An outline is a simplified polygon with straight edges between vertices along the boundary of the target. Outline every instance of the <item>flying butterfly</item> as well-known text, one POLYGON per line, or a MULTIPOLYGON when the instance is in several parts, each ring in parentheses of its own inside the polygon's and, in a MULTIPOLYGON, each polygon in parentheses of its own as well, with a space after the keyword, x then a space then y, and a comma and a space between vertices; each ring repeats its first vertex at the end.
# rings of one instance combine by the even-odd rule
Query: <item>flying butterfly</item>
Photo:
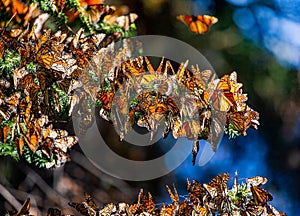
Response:
POLYGON ((208 32, 210 26, 218 22, 218 20, 216 17, 207 15, 200 15, 196 16, 192 15, 181 15, 177 16, 177 19, 181 21, 187 25, 192 33, 201 34, 208 32))

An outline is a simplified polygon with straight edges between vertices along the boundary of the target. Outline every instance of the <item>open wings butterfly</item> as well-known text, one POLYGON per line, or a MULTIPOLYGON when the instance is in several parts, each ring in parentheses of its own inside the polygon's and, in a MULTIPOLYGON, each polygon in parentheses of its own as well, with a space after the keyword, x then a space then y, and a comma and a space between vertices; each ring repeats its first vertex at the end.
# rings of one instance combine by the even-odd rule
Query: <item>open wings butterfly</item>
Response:
POLYGON ((187 25, 192 33, 201 34, 208 32, 210 26, 218 22, 218 20, 216 17, 207 15, 200 15, 196 16, 192 15, 181 15, 177 16, 177 19, 181 21, 187 25))

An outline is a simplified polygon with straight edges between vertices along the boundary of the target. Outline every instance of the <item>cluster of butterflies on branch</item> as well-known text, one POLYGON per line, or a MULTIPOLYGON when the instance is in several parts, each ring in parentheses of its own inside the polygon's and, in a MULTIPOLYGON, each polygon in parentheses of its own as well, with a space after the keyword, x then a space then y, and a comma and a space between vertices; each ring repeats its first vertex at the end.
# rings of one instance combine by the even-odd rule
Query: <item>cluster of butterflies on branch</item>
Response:
MULTIPOLYGON (((40 28, 40 23, 36 23, 41 18, 33 16, 32 2, 27 8, 26 4, 17 0, 11 1, 1 1, 0 6, 2 10, 14 13, 11 18, 0 31, 0 123, 0 139, 1 155, 9 155, 17 159, 23 157, 29 162, 41 167, 59 167, 69 160, 67 152, 79 139, 75 136, 70 136, 66 130, 56 128, 56 126, 69 121, 72 111, 81 98, 85 97, 85 92, 79 95, 74 94, 74 90, 84 85, 79 78, 83 73, 92 57, 102 48, 123 37, 123 32, 88 34, 87 36, 83 28, 79 29, 75 34, 68 30, 58 31, 52 34, 50 29, 46 30, 40 28), (15 24, 24 19, 28 21, 25 27, 16 28, 15 24), (13 147, 16 151, 6 148, 13 147)), ((92 1, 85 1, 84 5, 88 5, 85 9, 95 6, 95 12, 101 13, 102 18, 112 14, 114 10, 107 5, 96 4, 92 1)), ((119 20, 117 15, 113 17, 116 22, 120 22, 126 16, 122 16, 119 20)), ((125 31, 131 21, 125 25, 119 25, 125 31)), ((64 2, 69 1, 58 1, 57 4, 64 2)))
MULTIPOLYGON (((224 129, 232 137, 242 134, 246 136, 246 130, 250 127, 257 129, 259 114, 246 104, 247 96, 242 93, 242 84, 237 82, 236 71, 219 79, 211 70, 201 71, 197 65, 188 70, 188 62, 182 63, 175 72, 171 62, 162 59, 159 67, 155 70, 147 57, 132 58, 135 52, 140 52, 141 45, 125 39, 121 48, 105 48, 123 37, 137 17, 137 14, 114 15, 115 9, 98 1, 79 1, 75 0, 51 1, 52 12, 45 20, 41 17, 47 9, 43 5, 29 2, 26 4, 18 0, 0 1, 0 9, 13 16, 0 31, 1 86, 0 95, 0 147, 10 144, 16 146, 17 154, 11 155, 17 159, 25 153, 26 161, 32 161, 31 157, 40 158, 35 162, 40 166, 49 167, 58 167, 68 160, 67 149, 72 147, 78 140, 76 136, 69 136, 67 131, 55 128, 55 124, 70 120, 71 113, 80 113, 82 118, 80 125, 82 134, 94 122, 90 100, 100 104, 100 117, 117 122, 116 126, 120 133, 120 139, 124 138, 134 124, 144 127, 153 132, 157 129, 159 122, 164 119, 166 124, 163 134, 164 138, 172 131, 174 138, 185 137, 194 141, 193 154, 193 165, 199 150, 199 139, 206 139, 215 151, 220 137, 224 129), (94 25, 105 22, 118 26, 122 31, 107 29, 102 24, 101 29, 106 33, 93 33, 94 29, 87 36, 82 28, 72 35, 69 23, 82 15, 89 19, 89 24, 94 25), (52 34, 50 30, 43 30, 50 15, 59 17, 61 13, 67 16, 67 28, 52 34), (23 26, 18 28, 8 27, 11 23, 23 26), (90 112, 80 112, 84 109, 90 112)), ((195 34, 208 32, 209 26, 217 22, 217 18, 208 15, 198 16, 187 16, 179 15, 178 19, 185 22, 195 34)), ((2 155, 10 155, 6 151, 2 155)))
MULTIPOLYGON (((229 75, 224 75, 220 80, 212 70, 200 70, 198 65, 188 68, 188 61, 179 65, 177 71, 175 71, 170 61, 162 58, 158 68, 154 69, 148 57, 142 56, 121 61, 122 57, 126 57, 126 49, 122 48, 109 55, 115 55, 114 60, 122 63, 113 70, 106 70, 102 67, 103 76, 101 87, 96 96, 101 108, 100 115, 102 118, 115 123, 115 127, 119 133, 121 140, 131 131, 134 124, 146 128, 152 133, 156 132, 160 124, 164 121, 165 127, 162 136, 165 138, 172 130, 173 138, 185 137, 194 141, 193 154, 192 161, 194 165, 199 148, 199 140, 203 139, 208 141, 211 145, 213 150, 215 151, 220 138, 224 130, 232 137, 240 135, 246 135, 246 130, 250 127, 257 129, 259 114, 246 104, 247 98, 246 94, 242 93, 242 84, 237 82, 237 73, 233 72, 229 75)), ((100 62, 104 65, 110 62, 105 60, 100 62)))
MULTIPOLYGON (((85 199, 81 203, 69 202, 69 206, 75 208, 80 214, 85 216, 132 215, 141 215, 146 216, 159 215, 163 216, 182 215, 209 216, 215 215, 228 216, 247 216, 251 215, 272 216, 285 216, 285 213, 280 212, 269 203, 273 198, 269 192, 260 186, 265 185, 267 181, 266 177, 258 176, 247 178, 245 183, 238 184, 238 177, 236 172, 233 186, 228 188, 227 183, 229 179, 229 173, 224 173, 215 177, 207 184, 202 184, 195 180, 191 182, 187 179, 187 188, 188 196, 179 196, 175 186, 173 191, 167 185, 167 190, 170 196, 172 203, 168 204, 155 204, 151 194, 144 194, 143 190, 141 189, 136 203, 132 204, 122 203, 110 203, 101 208, 97 206, 94 200, 89 194, 85 194, 85 199), (179 198, 184 197, 184 200, 179 198)), ((23 206, 16 215, 29 215, 30 205, 30 201, 28 197, 23 206)), ((47 216, 60 216, 64 215, 60 209, 56 208, 49 208, 47 216)), ((69 216, 70 214, 65 214, 65 216, 69 216)))
MULTIPOLYGON (((3 27, 5 26, 10 17, 14 16, 13 27, 25 28, 29 25, 37 25, 37 29, 41 30, 44 27, 57 30, 66 29, 73 31, 82 28, 91 33, 104 33, 121 32, 128 36, 135 31, 136 27, 134 23, 138 16, 134 13, 129 13, 129 8, 126 6, 117 7, 104 4, 104 0, 43 0, 39 1, 29 0, 0 0, 0 26, 3 27)), ((37 36, 40 33, 36 32, 37 36)))

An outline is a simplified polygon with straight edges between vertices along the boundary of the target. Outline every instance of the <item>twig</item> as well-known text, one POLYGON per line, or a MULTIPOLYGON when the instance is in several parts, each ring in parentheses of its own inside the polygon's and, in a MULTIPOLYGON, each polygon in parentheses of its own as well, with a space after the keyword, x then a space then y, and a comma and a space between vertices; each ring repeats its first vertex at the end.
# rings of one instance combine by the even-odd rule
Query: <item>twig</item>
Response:
POLYGON ((50 200, 57 204, 61 206, 65 206, 68 202, 68 200, 63 197, 56 191, 51 188, 37 173, 28 167, 26 166, 22 167, 22 169, 23 173, 25 169, 29 178, 32 181, 45 193, 50 200))
POLYGON ((17 210, 21 208, 22 206, 22 204, 18 202, 14 196, 1 184, 0 185, 0 192, 3 197, 17 210))
POLYGON ((82 154, 77 151, 73 150, 72 151, 72 161, 76 163, 97 177, 102 181, 108 183, 117 187, 122 193, 127 194, 132 194, 132 192, 129 188, 127 184, 123 181, 112 178, 108 176, 103 173, 97 168, 82 154))

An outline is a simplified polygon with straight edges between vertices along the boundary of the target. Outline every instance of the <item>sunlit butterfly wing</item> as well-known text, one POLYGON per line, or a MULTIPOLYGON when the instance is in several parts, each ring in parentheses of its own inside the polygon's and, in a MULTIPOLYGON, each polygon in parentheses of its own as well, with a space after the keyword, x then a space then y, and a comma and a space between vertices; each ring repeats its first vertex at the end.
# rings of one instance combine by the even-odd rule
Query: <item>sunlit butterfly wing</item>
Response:
POLYGON ((246 181, 247 186, 249 189, 251 185, 254 186, 260 186, 266 184, 268 180, 267 179, 267 178, 260 176, 253 176, 255 177, 247 178, 246 181))
POLYGON ((85 201, 81 203, 77 203, 73 202, 68 203, 68 205, 74 208, 83 215, 89 216, 94 215, 98 215, 99 209, 94 201, 89 194, 85 193, 85 201))
POLYGON ((48 137, 50 137, 54 139, 57 139, 58 137, 58 139, 68 136, 68 132, 66 130, 60 129, 51 129, 48 135, 48 137))
POLYGON ((126 31, 128 31, 130 27, 131 24, 135 22, 135 21, 138 17, 138 15, 134 13, 130 13, 130 14, 122 16, 117 17, 116 20, 117 24, 126 31))
POLYGON ((205 216, 209 215, 209 211, 204 207, 198 205, 197 204, 194 208, 192 215, 197 215, 201 216, 199 215, 203 216, 201 215, 205 216))
POLYGON ((94 211, 98 212, 99 210, 98 206, 97 205, 91 196, 87 193, 85 193, 85 203, 86 203, 88 207, 92 208, 94 211))
POLYGON ((163 216, 171 216, 176 215, 177 209, 176 211, 176 206, 174 204, 170 204, 166 206, 164 204, 161 208, 160 215, 163 216))
MULTIPOLYGON (((25 135, 27 136, 24 136, 24 139, 31 151, 35 152, 38 149, 39 145, 39 140, 38 135, 34 132, 30 133, 32 134, 29 133, 25 135)), ((30 132, 30 129, 29 130, 30 132)))
POLYGON ((14 141, 16 145, 19 155, 22 155, 23 151, 24 144, 24 140, 22 136, 18 137, 16 137, 14 141))
POLYGON ((147 196, 143 194, 143 190, 141 188, 138 198, 138 203, 141 203, 146 209, 148 213, 149 211, 149 213, 154 211, 155 209, 155 204, 153 200, 152 196, 149 192, 148 195, 149 196, 147 196))
POLYGON ((86 0, 82 1, 84 2, 88 5, 100 5, 104 3, 104 0, 86 0))
POLYGON ((7 141, 8 136, 10 132, 11 128, 9 125, 5 125, 7 126, 4 126, 2 130, 3 130, 3 142, 6 143, 7 141))
POLYGON ((54 139, 54 146, 60 149, 61 150, 66 153, 68 148, 70 148, 78 142, 78 138, 75 136, 69 136, 65 137, 59 138, 54 139))
POLYGON ((198 181, 194 180, 193 179, 192 185, 188 179, 187 180, 187 188, 190 199, 190 200, 195 206, 199 203, 201 204, 203 202, 203 198, 206 194, 207 193, 206 190, 198 181))
POLYGON ((265 203, 269 201, 272 201, 273 199, 272 195, 267 191, 263 189, 258 186, 252 186, 250 187, 254 202, 256 205, 260 205, 265 203))
POLYGON ((46 47, 44 48, 40 49, 36 56, 37 61, 39 64, 47 69, 50 69, 53 61, 54 61, 55 55, 52 51, 51 48, 46 47))
POLYGON ((167 190, 170 196, 173 203, 173 204, 178 205, 179 205, 180 201, 179 200, 179 196, 175 186, 173 186, 174 190, 174 194, 173 194, 171 189, 167 186, 166 185, 167 189, 167 190))
POLYGON ((70 160, 70 157, 65 153, 67 152, 65 152, 59 148, 55 146, 54 145, 52 153, 54 154, 55 164, 56 167, 60 167, 70 160))
POLYGON ((40 143, 40 147, 43 153, 49 158, 52 156, 52 151, 54 144, 54 140, 52 138, 48 137, 40 143))

